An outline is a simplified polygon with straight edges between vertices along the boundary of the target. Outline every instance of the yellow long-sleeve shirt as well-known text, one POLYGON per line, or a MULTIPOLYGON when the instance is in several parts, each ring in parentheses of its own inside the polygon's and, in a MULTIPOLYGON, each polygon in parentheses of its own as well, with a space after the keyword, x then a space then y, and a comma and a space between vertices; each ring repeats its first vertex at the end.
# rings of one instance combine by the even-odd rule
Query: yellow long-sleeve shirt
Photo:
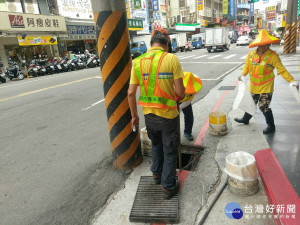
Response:
MULTIPOLYGON (((276 68, 277 70, 278 75, 280 74, 286 81, 290 82, 290 83, 294 81, 294 78, 289 73, 283 65, 277 53, 275 53, 272 57, 268 64, 266 68, 267 72, 272 71, 276 68)), ((269 93, 273 92, 274 88, 274 80, 273 80, 266 83, 259 85, 253 85, 250 81, 250 85, 249 88, 250 92, 254 94, 269 93)), ((269 49, 262 55, 260 59, 259 55, 257 54, 257 50, 254 50, 253 61, 258 62, 257 64, 253 64, 253 71, 257 70, 257 67, 259 67, 260 60, 265 54, 271 54, 273 50, 269 49)), ((245 60, 245 64, 243 69, 242 71, 242 75, 246 76, 249 72, 249 57, 251 52, 249 52, 248 55, 245 60)))

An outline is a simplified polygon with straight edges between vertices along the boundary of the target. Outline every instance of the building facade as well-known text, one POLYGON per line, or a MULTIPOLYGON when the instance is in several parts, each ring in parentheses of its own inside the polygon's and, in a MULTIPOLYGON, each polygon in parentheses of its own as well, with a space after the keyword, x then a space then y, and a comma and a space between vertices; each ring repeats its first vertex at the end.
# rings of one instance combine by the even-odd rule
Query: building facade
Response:
POLYGON ((49 57, 59 56, 58 43, 60 37, 68 34, 67 31, 64 17, 57 15, 50 15, 56 12, 55 8, 45 0, 38 1, 34 0, 29 1, 25 0, 16 0, 12 1, 4 0, 0 4, 0 56, 1 60, 6 67, 8 64, 8 59, 10 58, 17 61, 28 60, 41 55, 49 57))

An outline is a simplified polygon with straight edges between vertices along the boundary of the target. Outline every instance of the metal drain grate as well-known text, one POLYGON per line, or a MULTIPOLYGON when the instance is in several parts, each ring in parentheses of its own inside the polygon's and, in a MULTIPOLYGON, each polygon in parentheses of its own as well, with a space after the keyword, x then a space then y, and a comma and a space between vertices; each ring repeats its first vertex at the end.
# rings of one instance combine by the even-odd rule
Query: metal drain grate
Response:
POLYGON ((234 90, 236 86, 222 86, 217 90, 234 90))
POLYGON ((131 210, 130 216, 129 218, 130 222, 155 223, 179 223, 179 208, 178 193, 169 200, 163 200, 162 195, 162 189, 161 185, 155 185, 152 176, 141 176, 138 188, 136 194, 133 206, 131 210))

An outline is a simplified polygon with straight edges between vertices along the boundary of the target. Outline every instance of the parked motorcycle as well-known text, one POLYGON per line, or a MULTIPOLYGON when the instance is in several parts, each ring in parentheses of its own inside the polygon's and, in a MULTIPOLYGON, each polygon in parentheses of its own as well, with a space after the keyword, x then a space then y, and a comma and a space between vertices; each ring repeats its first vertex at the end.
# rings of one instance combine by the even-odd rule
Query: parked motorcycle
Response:
POLYGON ((6 83, 6 79, 5 75, 3 71, 3 64, 0 60, 0 82, 2 83, 6 83))
POLYGON ((60 64, 60 60, 59 60, 56 58, 55 57, 52 63, 53 67, 54 65, 55 73, 59 73, 63 71, 61 65, 60 64))
POLYGON ((36 77, 38 77, 40 73, 39 74, 37 63, 36 65, 36 61, 34 58, 32 61, 31 59, 29 66, 28 65, 28 69, 27 71, 29 76, 36 77))
POLYGON ((87 64, 86 62, 87 67, 92 68, 96 67, 97 65, 97 61, 95 55, 91 54, 87 60, 87 64))
POLYGON ((21 70, 19 66, 18 66, 16 62, 14 62, 10 61, 9 64, 8 68, 7 66, 6 69, 5 74, 8 79, 11 80, 15 78, 20 79, 18 80, 23 80, 24 78, 24 74, 21 70))

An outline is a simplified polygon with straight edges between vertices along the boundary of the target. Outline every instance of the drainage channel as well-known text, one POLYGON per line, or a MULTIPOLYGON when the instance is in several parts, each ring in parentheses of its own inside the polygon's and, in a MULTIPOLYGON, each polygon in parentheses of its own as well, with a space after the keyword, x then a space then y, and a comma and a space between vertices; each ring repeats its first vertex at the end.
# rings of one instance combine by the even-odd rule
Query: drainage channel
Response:
MULTIPOLYGON (((181 151, 182 165, 182 169, 185 170, 189 171, 193 171, 196 169, 200 159, 201 154, 203 154, 204 150, 204 148, 199 146, 185 145, 181 145, 181 151)), ((179 165, 177 163, 177 169, 179 169, 179 165)))

